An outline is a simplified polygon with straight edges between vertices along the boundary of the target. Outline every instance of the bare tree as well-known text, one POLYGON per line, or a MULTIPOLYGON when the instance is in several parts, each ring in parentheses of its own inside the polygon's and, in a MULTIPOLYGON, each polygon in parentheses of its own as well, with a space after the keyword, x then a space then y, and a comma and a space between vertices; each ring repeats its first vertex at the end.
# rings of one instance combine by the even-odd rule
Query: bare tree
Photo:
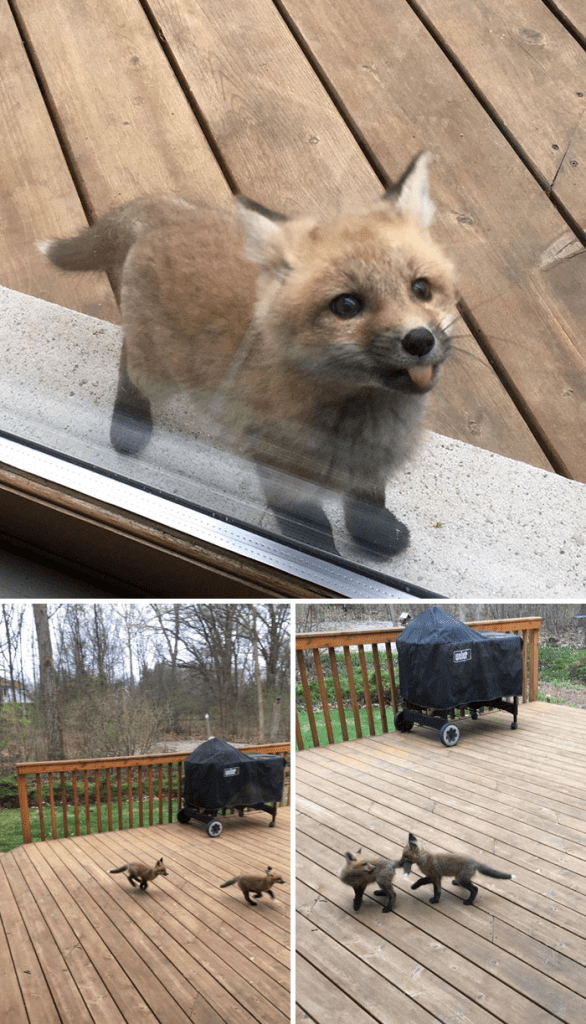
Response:
POLYGON ((39 670, 40 680, 39 687, 42 711, 45 723, 47 738, 47 755, 49 760, 64 760, 64 748, 61 718, 61 709, 57 683, 57 675, 54 664, 47 605, 33 604, 33 612, 37 637, 39 656, 39 670))
MULTIPOLYGON (((1 630, 0 651, 5 667, 5 679, 9 683, 12 699, 16 704, 18 696, 23 696, 23 682, 17 678, 17 663, 19 650, 21 646, 21 638, 24 613, 24 606, 3 603, 0 624, 1 630)), ((3 695, 0 692, 0 703, 3 695)))

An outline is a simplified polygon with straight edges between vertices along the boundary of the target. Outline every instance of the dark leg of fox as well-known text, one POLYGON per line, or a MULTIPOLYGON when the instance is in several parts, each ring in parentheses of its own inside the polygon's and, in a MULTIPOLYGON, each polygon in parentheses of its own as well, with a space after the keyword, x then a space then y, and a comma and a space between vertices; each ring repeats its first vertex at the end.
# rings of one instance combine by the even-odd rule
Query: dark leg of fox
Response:
POLYGON ((434 896, 430 900, 431 903, 435 903, 439 902, 441 891, 441 887, 435 882, 433 878, 427 876, 417 880, 416 882, 412 884, 411 889, 414 890, 426 884, 432 884, 434 888, 434 896))
MULTIPOLYGON (((255 906, 256 906, 256 903, 251 899, 249 894, 248 891, 244 891, 244 895, 246 900, 250 905, 255 906)), ((262 894, 253 894, 256 896, 260 896, 262 894)))
POLYGON ((396 897, 394 891, 390 894, 387 890, 381 889, 374 891, 374 895, 385 896, 387 897, 387 903, 384 907, 382 912, 387 913, 392 911, 396 897))
POLYGON ((321 507, 316 501, 299 499, 299 488, 305 488, 305 484, 291 478, 291 482, 282 480, 276 480, 273 472, 261 463, 257 462, 257 469, 262 485, 268 507, 274 513, 281 533, 287 538, 333 554, 337 554, 331 526, 321 507))
POLYGON ((123 343, 120 359, 118 385, 110 429, 110 438, 113 448, 124 454, 136 455, 145 447, 152 433, 153 427, 150 404, 131 380, 127 371, 126 345, 123 343))
POLYGON ((377 492, 371 495, 351 494, 345 500, 345 520, 348 531, 354 540, 360 547, 381 556, 387 557, 398 554, 409 545, 409 529, 385 507, 385 494, 383 486, 377 492))
POLYGON ((456 878, 452 880, 452 884, 466 888, 471 893, 468 899, 464 900, 464 905, 472 905, 478 892, 478 887, 469 880, 467 879, 460 879, 456 878))
POLYGON ((354 886, 353 888, 355 894, 353 904, 353 910, 358 911, 362 904, 363 895, 366 887, 354 886))

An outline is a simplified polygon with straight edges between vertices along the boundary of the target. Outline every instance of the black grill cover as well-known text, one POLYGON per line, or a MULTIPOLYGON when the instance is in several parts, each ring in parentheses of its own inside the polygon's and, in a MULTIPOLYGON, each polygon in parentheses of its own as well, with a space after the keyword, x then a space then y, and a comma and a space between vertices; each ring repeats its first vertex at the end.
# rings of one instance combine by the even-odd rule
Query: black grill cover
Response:
POLYGON ((266 802, 278 802, 282 797, 285 763, 285 759, 282 755, 260 754, 249 754, 241 751, 219 738, 212 738, 199 745, 184 762, 185 770, 184 804, 189 807, 211 809, 238 807, 249 807, 266 802))
POLYGON ((419 707, 445 710, 522 694, 523 675, 522 642, 519 636, 512 634, 478 631, 457 620, 441 607, 432 607, 423 612, 411 621, 397 640, 400 684, 400 693, 402 700, 419 707))

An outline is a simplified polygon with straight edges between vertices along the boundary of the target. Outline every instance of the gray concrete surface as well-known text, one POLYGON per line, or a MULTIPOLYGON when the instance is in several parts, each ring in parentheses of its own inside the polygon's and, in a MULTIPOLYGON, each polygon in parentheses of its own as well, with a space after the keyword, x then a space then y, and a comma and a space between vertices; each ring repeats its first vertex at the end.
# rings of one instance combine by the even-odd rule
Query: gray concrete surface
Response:
MULTIPOLYGON (((586 486, 428 431, 415 461, 389 483, 387 505, 411 527, 412 544, 404 554, 385 563, 364 562, 401 579, 456 599, 583 599, 586 591, 586 486)), ((121 456, 111 449, 108 439, 109 421, 116 380, 120 335, 118 327, 0 287, 0 328, 3 356, 0 392, 2 429, 158 489, 270 529, 274 520, 263 504, 255 473, 245 459, 221 449, 220 434, 211 422, 203 422, 187 402, 173 400, 156 410, 156 431, 146 450, 138 459, 121 456)), ((344 532, 340 510, 334 501, 327 507, 334 520, 340 553, 355 560, 356 554, 344 532)))

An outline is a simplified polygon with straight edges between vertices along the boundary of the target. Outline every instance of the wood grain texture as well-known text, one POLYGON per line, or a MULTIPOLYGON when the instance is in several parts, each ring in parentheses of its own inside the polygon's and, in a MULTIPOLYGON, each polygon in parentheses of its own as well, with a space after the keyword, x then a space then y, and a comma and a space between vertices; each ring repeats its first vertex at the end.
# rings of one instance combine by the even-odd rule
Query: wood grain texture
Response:
POLYGON ((0 9, 0 36, 2 40, 2 73, 0 77, 0 123, 2 127, 2 173, 0 177, 0 284, 105 319, 117 320, 117 311, 107 279, 85 278, 67 279, 50 267, 38 249, 36 241, 73 233, 87 222, 77 193, 8 4, 1 4, 0 9))
POLYGON ((552 0, 554 11, 566 17, 583 37, 586 38, 586 10, 581 0, 552 0))
POLYGON ((287 809, 272 830, 256 816, 229 819, 219 840, 210 840, 203 828, 173 824, 32 844, 6 853, 0 863, 1 916, 5 928, 0 928, 0 959, 13 956, 20 969, 9 971, 3 997, 3 1011, 8 997, 11 1021, 33 1024, 64 1024, 71 1021, 122 1024, 139 1021, 161 1024, 286 1024, 289 1019, 289 972, 290 948, 289 813, 287 809), (264 867, 267 856, 282 873, 287 883, 254 910, 246 905, 238 889, 220 890, 219 883, 240 870, 264 867), (170 874, 150 884, 146 893, 131 888, 124 875, 110 876, 107 871, 132 859, 153 862, 163 855, 170 874), (11 975, 20 980, 20 993, 10 986, 11 975))
POLYGON ((406 999, 415 1014, 428 1013, 442 1020, 442 1007, 469 1024, 579 1022, 586 1009, 586 890, 583 875, 586 864, 585 812, 581 798, 586 730, 581 710, 535 702, 521 706, 518 731, 512 732, 498 713, 460 724, 461 740, 451 751, 443 746, 434 730, 419 728, 408 734, 394 733, 297 753, 298 997, 302 1011, 319 1024, 329 1019, 315 983, 315 955, 319 951, 319 969, 337 991, 339 1004, 352 998, 366 1019, 389 1022, 402 1018, 406 999), (466 852, 501 870, 514 872, 516 879, 499 881, 476 875, 480 890, 473 909, 462 904, 464 893, 445 879, 440 904, 431 908, 426 888, 413 892, 399 870, 395 876, 397 896, 393 914, 382 915, 380 902, 368 892, 359 913, 352 911, 352 892, 336 877, 345 851, 362 847, 367 856, 398 858, 410 830, 432 849, 466 852), (338 965, 347 950, 352 953, 354 969, 343 972, 338 965), (397 991, 399 1017, 392 1016, 397 991))
POLYGON ((540 0, 521 0, 512 7, 506 0, 474 1, 463 10, 456 0, 418 0, 418 7, 430 21, 442 40, 492 109, 499 123, 510 133, 543 180, 581 226, 586 226, 586 52, 540 0))
POLYGON ((105 6, 80 5, 73 0, 55 0, 48 18, 45 6, 32 0, 17 0, 16 4, 49 99, 82 190, 94 215, 148 191, 184 192, 202 198, 226 199, 230 193, 197 121, 140 4, 111 0, 105 6))

